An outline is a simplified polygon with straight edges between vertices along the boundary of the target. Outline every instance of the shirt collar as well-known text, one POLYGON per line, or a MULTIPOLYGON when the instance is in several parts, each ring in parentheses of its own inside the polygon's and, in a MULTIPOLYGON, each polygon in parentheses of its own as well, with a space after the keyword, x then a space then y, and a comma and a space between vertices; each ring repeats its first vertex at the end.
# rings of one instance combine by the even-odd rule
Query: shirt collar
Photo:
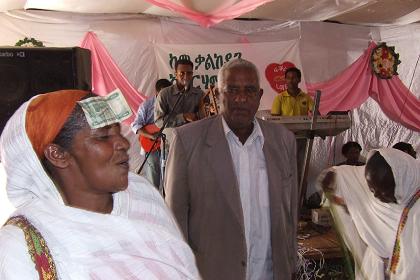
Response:
MULTIPOLYGON (((260 139, 261 147, 263 146, 264 142, 264 137, 260 126, 258 122, 254 116, 253 122, 254 126, 253 125, 253 130, 250 135, 246 141, 244 145, 248 143, 253 143, 256 139, 260 139)), ((224 133, 226 138, 231 137, 237 142, 242 144, 239 140, 239 139, 235 134, 230 128, 225 120, 223 116, 222 117, 222 122, 224 133)))
MULTIPOLYGON (((183 89, 179 90, 177 85, 176 82, 173 86, 172 93, 173 95, 177 95, 181 94, 181 93, 183 89)), ((186 93, 192 94, 196 94, 198 92, 196 91, 194 86, 192 86, 186 93)))
MULTIPOLYGON (((292 97, 293 96, 289 94, 287 90, 286 89, 283 95, 284 96, 288 96, 292 97)), ((299 92, 296 96, 296 97, 302 95, 303 93, 302 89, 301 91, 300 89, 299 92)))

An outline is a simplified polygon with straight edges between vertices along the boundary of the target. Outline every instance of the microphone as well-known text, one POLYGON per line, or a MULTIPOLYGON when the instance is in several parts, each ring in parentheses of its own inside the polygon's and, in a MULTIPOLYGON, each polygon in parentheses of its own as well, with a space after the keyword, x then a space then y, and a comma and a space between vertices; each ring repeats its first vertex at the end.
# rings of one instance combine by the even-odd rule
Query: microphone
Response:
POLYGON ((187 92, 192 88, 193 84, 193 79, 192 79, 188 81, 185 85, 182 91, 182 93, 186 93, 187 92))

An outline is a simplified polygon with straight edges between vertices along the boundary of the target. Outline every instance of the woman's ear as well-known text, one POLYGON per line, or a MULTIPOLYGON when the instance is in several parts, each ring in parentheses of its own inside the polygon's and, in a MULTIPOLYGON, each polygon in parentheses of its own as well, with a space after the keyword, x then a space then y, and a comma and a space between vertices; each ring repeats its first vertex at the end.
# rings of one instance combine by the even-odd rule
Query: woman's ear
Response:
POLYGON ((69 164, 69 153, 59 145, 52 143, 48 144, 44 150, 44 155, 51 165, 57 168, 66 168, 69 164))

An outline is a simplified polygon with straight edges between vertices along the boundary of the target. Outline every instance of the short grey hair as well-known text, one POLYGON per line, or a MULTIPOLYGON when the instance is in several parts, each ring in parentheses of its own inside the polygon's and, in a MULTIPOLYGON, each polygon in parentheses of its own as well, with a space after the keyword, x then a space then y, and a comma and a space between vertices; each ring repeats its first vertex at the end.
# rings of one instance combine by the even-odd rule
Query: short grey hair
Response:
POLYGON ((223 92, 223 89, 225 81, 225 72, 234 68, 246 68, 256 73, 257 77, 258 87, 260 87, 260 77, 259 72, 256 66, 251 62, 247 60, 240 58, 232 60, 231 60, 224 64, 223 65, 221 69, 219 70, 217 78, 219 92, 223 92))

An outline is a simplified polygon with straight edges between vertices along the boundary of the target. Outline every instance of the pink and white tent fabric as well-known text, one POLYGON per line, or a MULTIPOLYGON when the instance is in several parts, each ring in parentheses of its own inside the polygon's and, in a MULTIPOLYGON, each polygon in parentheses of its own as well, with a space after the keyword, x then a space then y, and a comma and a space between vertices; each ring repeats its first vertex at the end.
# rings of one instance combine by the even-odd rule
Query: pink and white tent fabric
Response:
POLYGON ((347 111, 357 108, 370 97, 374 99, 379 105, 382 110, 390 119, 403 125, 408 128, 416 131, 420 131, 420 100, 418 100, 395 74, 391 79, 379 79, 373 72, 370 65, 370 58, 372 50, 377 46, 372 42, 359 59, 358 59, 346 69, 335 77, 325 82, 306 84, 308 91, 313 94, 315 90, 321 90, 322 94, 320 105, 320 110, 321 114, 325 114, 331 111, 347 111))
POLYGON ((204 27, 208 27, 233 18, 251 18, 266 19, 286 22, 291 21, 323 21, 328 20, 354 24, 376 24, 380 23, 393 24, 409 24, 420 20, 420 5, 418 1, 396 1, 360 0, 356 1, 342 0, 307 0, 303 1, 287 0, 179 0, 107 0, 105 5, 100 1, 71 0, 73 1, 63 0, 48 1, 42 0, 1 0, 0 5, 0 12, 18 9, 38 9, 77 13, 97 14, 104 13, 123 13, 142 14, 188 18, 204 27))
MULTIPOLYGON (((89 49, 91 51, 92 73, 92 91, 99 95, 105 95, 118 88, 121 90, 124 96, 133 112, 136 112, 140 104, 144 101, 146 97, 135 89, 130 83, 108 53, 106 49, 101 42, 93 32, 88 32, 83 39, 82 43, 79 45, 83 48, 89 49)), ((133 120, 134 115, 124 122, 128 124, 133 120)))
MULTIPOLYGON (((331 111, 348 111, 357 108, 370 97, 374 99, 380 106, 383 111, 390 119, 416 131, 420 131, 420 102, 401 81, 398 76, 394 75, 391 79, 380 79, 373 72, 370 65, 370 58, 372 50, 377 46, 373 41, 362 55, 353 63, 347 68, 335 77, 325 82, 313 83, 307 83, 306 86, 310 94, 314 94, 314 90, 321 90, 322 94, 320 109, 321 114, 325 114, 331 111)), ((121 89, 134 113, 139 105, 146 97, 139 93, 130 83, 112 59, 103 45, 93 32, 87 32, 80 46, 91 50, 92 56, 92 73, 93 91, 100 95, 104 95, 117 88, 121 89)))

